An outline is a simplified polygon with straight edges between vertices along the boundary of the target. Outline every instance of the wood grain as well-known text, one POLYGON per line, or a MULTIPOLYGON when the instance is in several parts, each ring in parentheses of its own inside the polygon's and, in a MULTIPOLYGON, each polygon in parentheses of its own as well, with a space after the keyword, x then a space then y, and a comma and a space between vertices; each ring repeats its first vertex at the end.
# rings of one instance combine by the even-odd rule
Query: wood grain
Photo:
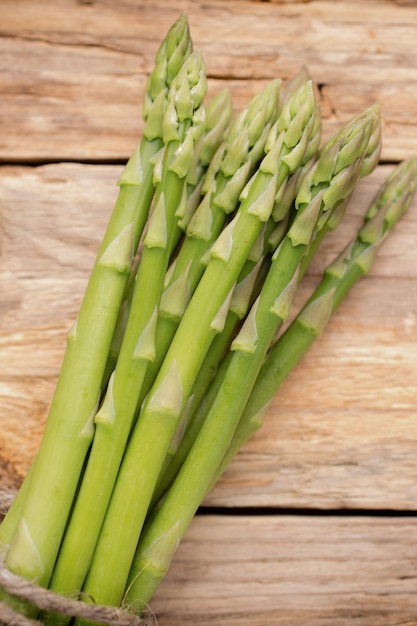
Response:
MULTIPOLYGON (((349 118, 375 102, 381 103, 383 124, 382 164, 356 190, 342 227, 325 240, 298 295, 296 309, 312 289, 324 267, 354 233, 366 206, 394 163, 417 152, 417 3, 413 0, 291 0, 204 0, 121 0, 2 0, 0 10, 0 203, 0 488, 18 486, 37 450, 65 348, 66 335, 76 317, 83 291, 117 192, 116 179, 142 131, 141 108, 144 83, 163 35, 182 10, 187 12, 195 47, 202 49, 207 68, 210 96, 227 85, 231 90, 236 111, 241 109, 262 85, 278 76, 286 80, 306 64, 315 83, 323 117, 323 139, 349 118)), ((324 333, 282 387, 271 406, 263 429, 244 447, 205 502, 179 548, 170 571, 151 604, 158 626, 330 626, 415 626, 417 611, 415 589, 417 486, 417 380, 417 200, 382 250, 369 277, 362 280, 343 304, 324 333)))
POLYGON ((188 13, 194 45, 203 51, 212 95, 226 85, 232 90, 236 109, 241 109, 255 92, 270 78, 281 77, 286 80, 306 64, 315 82, 319 86, 326 136, 354 114, 376 102, 381 102, 384 125, 383 160, 392 161, 417 152, 417 134, 409 131, 417 126, 417 52, 413 45, 417 32, 416 3, 398 4, 389 1, 299 2, 282 3, 214 0, 203 3, 181 0, 177 2, 125 0, 116 4, 107 0, 92 0, 88 2, 36 0, 36 10, 31 10, 32 2, 3 0, 0 51, 3 61, 0 77, 0 159, 4 161, 91 160, 125 159, 131 152, 142 129, 141 106, 145 77, 152 67, 155 53, 163 35, 182 10, 188 13))
MULTIPOLYGON (((379 255, 371 275, 359 283, 336 314, 329 327, 281 389, 271 407, 264 428, 250 441, 205 502, 211 506, 415 509, 417 501, 415 442, 417 438, 417 381, 416 318, 417 304, 417 271, 415 238, 417 215, 415 202, 379 255)), ((53 164, 39 167, 3 167, 0 173, 1 202, 0 335, 0 370, 2 374, 0 393, 0 424, 4 443, 2 455, 9 462, 9 480, 19 482, 38 446, 65 346, 65 337, 76 316, 84 288, 117 191, 116 183, 121 167, 66 164, 53 164)), ((298 295, 295 310, 311 290, 323 268, 355 232, 364 210, 392 167, 380 166, 374 174, 362 181, 354 195, 342 226, 324 242, 298 295)))
POLYGON ((151 605, 156 614, 159 626, 221 626, 264 626, 269 623, 278 626, 321 626, 328 623, 334 626, 414 626, 417 609, 415 589, 416 528, 415 519, 315 517, 279 516, 234 517, 204 516, 195 519, 178 551, 170 572, 158 591, 151 605))

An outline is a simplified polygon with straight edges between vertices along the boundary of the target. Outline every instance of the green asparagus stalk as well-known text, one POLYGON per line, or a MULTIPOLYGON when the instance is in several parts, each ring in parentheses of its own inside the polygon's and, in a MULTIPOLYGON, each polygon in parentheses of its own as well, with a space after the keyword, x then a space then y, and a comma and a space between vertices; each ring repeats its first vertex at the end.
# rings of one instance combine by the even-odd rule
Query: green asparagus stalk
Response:
MULTIPOLYGON (((369 175, 377 165, 381 149, 381 128, 380 107, 376 105, 355 117, 344 127, 349 134, 349 127, 354 129, 361 117, 374 113, 370 136, 359 171, 359 178, 369 175)), ((322 228, 317 230, 300 262, 299 280, 301 280, 325 234, 337 227, 343 216, 351 194, 352 188, 340 203, 331 213, 322 228)), ((249 419, 242 418, 234 435, 230 448, 223 461, 213 482, 217 480, 233 457, 250 435, 249 433, 261 427, 266 408, 249 419), (248 429, 247 433, 244 428, 248 429)), ((215 385, 210 390, 206 399, 206 406, 210 406, 222 382, 223 369, 219 374, 215 385)), ((203 420, 208 409, 202 405, 199 409, 199 419, 203 420)), ((252 396, 256 397, 258 388, 261 384, 256 383, 252 396)))
POLYGON ((147 603, 167 571, 177 546, 211 485, 247 402, 268 349, 281 325, 288 315, 298 283, 299 264, 316 232, 321 229, 331 213, 351 191, 351 185, 357 180, 375 120, 373 111, 356 118, 355 122, 340 130, 336 137, 329 141, 321 152, 320 157, 301 183, 296 199, 297 213, 284 239, 274 254, 268 275, 257 299, 232 345, 227 367, 213 404, 189 453, 176 479, 141 537, 129 579, 127 597, 130 602, 139 601, 147 603), (352 182, 347 185, 346 174, 352 182))
MULTIPOLYGON (((238 117, 229 132, 224 146, 213 160, 207 176, 207 182, 204 189, 204 198, 187 230, 187 237, 170 269, 162 304, 156 333, 157 355, 147 373, 147 377, 142 392, 142 400, 150 388, 187 304, 205 268, 205 256, 210 246, 221 231, 229 214, 235 210, 238 196, 257 165, 265 144, 267 133, 280 111, 297 89, 310 80, 308 73, 304 68, 281 90, 281 80, 272 81, 252 99, 248 106, 238 117)), ((297 179, 302 168, 300 166, 278 190, 272 215, 274 220, 282 222, 288 212, 294 197, 297 179)), ((310 137, 304 161, 308 161, 316 153, 320 142, 321 126, 320 110, 316 109, 315 124, 310 137)), ((210 371, 210 364, 221 350, 220 342, 227 343, 226 333, 231 334, 234 326, 230 314, 221 338, 216 338, 215 344, 207 357, 206 372, 210 371)), ((204 384, 201 380, 199 386, 202 392, 204 384)))
POLYGON ((417 184, 417 158, 409 158, 394 168, 374 198, 365 215, 364 223, 357 235, 325 270, 321 281, 294 320, 270 350, 263 364, 230 446, 217 472, 217 479, 244 444, 262 425, 270 403, 284 381, 304 356, 312 344, 321 334, 331 316, 358 280, 370 272, 379 250, 392 231, 398 221, 408 209, 415 195, 417 184))
MULTIPOLYGON (((203 134, 194 145, 194 155, 192 164, 186 178, 187 192, 177 210, 178 225, 173 238, 172 249, 175 256, 178 244, 182 236, 183 232, 201 200, 202 194, 202 189, 207 169, 215 153, 223 142, 226 131, 230 124, 232 117, 232 103, 230 90, 225 89, 212 98, 206 106, 206 121, 203 134)), ((108 382, 116 364, 127 323, 128 313, 135 283, 135 279, 141 255, 136 256, 136 266, 132 270, 125 300, 122 305, 116 328, 111 345, 109 357, 106 367, 106 371, 103 381, 103 391, 107 388, 108 382)))
POLYGON ((201 54, 197 50, 189 56, 174 80, 168 95, 167 111, 163 121, 163 132, 165 144, 163 158, 156 188, 155 205, 144 240, 144 244, 130 307, 128 321, 116 367, 110 379, 106 396, 94 419, 96 430, 86 469, 52 577, 51 589, 64 594, 81 589, 90 564, 135 414, 139 392, 149 361, 153 360, 155 326, 162 288, 171 253, 178 220, 176 213, 186 188, 186 177, 192 164, 194 136, 201 132, 203 101, 206 91, 206 78, 201 54))
MULTIPOLYGON (((214 376, 220 379, 221 375, 216 374, 220 363, 228 348, 239 324, 245 317, 250 306, 256 298, 267 272, 271 254, 284 237, 290 220, 290 213, 300 175, 311 165, 320 141, 320 115, 316 114, 316 132, 314 132, 305 156, 306 164, 301 165, 289 179, 284 190, 275 201, 271 217, 266 226, 265 231, 254 246, 253 250, 246 263, 233 294, 223 330, 213 339, 191 391, 191 399, 180 422, 180 436, 174 436, 162 469, 159 481, 153 496, 151 507, 161 498, 175 478, 197 435, 206 416, 210 400, 203 402, 204 396, 214 376), (274 222, 274 216, 281 221, 274 222)), ((301 85, 301 75, 295 83, 301 85)), ((214 384, 209 393, 214 394, 214 384)))
MULTIPOLYGON (((187 304, 205 268, 203 257, 221 230, 228 216, 237 207, 239 194, 253 173, 264 149, 267 135, 277 116, 281 81, 273 80, 253 98, 250 104, 240 114, 228 130, 224 143, 219 146, 216 139, 225 126, 230 114, 228 101, 225 94, 214 99, 207 112, 208 133, 199 140, 197 148, 199 159, 187 178, 189 186, 193 185, 207 164, 208 170, 189 197, 184 212, 184 217, 180 220, 181 228, 185 227, 187 234, 168 272, 158 318, 156 334, 155 358, 148 368, 138 405, 140 405, 150 388, 187 304), (200 202, 195 207, 195 202, 200 195, 200 202)), ((114 347, 113 363, 117 357, 118 348, 116 343, 114 347)), ((122 337, 122 328, 118 334, 122 337)))
MULTIPOLYGON (((219 363, 220 357, 226 346, 236 325, 229 318, 224 331, 214 340, 198 376, 191 395, 193 399, 187 410, 187 427, 181 441, 171 451, 162 471, 158 486, 154 493, 153 505, 160 499, 174 479, 183 463, 197 435, 221 384, 223 375, 226 370, 226 363, 222 364, 221 370, 216 374, 216 379, 203 402, 203 397, 216 371, 215 365, 219 363)), ((285 192, 275 206, 273 212, 278 217, 284 218, 289 209, 289 204, 293 199, 297 184, 302 176, 311 166, 318 147, 319 131, 316 137, 316 142, 311 144, 311 151, 306 155, 308 162, 304 167, 300 167, 292 178, 293 185, 287 184, 285 192)), ((316 242, 322 241, 322 234, 334 229, 341 219, 342 209, 347 202, 349 195, 331 214, 322 228, 316 230, 306 252, 300 262, 299 281, 308 265, 305 260, 310 261, 316 248, 316 242)), ((360 177, 370 173, 370 162, 375 168, 376 162, 375 156, 380 154, 380 124, 379 107, 373 107, 376 114, 370 138, 366 148, 360 170, 360 177)), ((285 233, 279 224, 273 233, 269 235, 269 241, 277 247, 285 233)), ((349 133, 349 125, 345 131, 349 133)))
POLYGON ((152 160, 162 146, 161 120, 165 107, 167 83, 190 52, 190 42, 186 18, 182 15, 168 34, 157 55, 155 70, 148 83, 144 111, 146 122, 143 137, 119 180, 120 192, 89 280, 76 323, 68 338, 67 348, 39 452, 32 472, 30 489, 27 493, 20 521, 6 558, 6 565, 15 573, 36 581, 43 586, 48 584, 86 456, 94 434, 94 419, 110 345, 137 245, 147 217, 154 190, 152 178, 154 168, 152 160))
POLYGON ((161 469, 159 480, 154 492, 150 508, 160 499, 174 479, 201 427, 201 421, 197 410, 224 356, 239 325, 246 315, 249 309, 259 292, 258 284, 262 284, 267 264, 264 258, 264 249, 267 244, 268 234, 261 236, 262 250, 259 250, 259 245, 255 243, 255 257, 248 259, 241 273, 231 299, 223 330, 215 336, 209 348, 193 385, 190 395, 190 399, 181 418, 177 431, 172 440, 163 465, 161 469))
POLYGON ((282 321, 288 313, 297 282, 297 271, 290 279, 287 290, 277 299, 274 279, 280 275, 272 269, 257 300, 240 333, 232 344, 233 356, 228 361, 227 371, 210 412, 206 418, 174 482, 147 526, 140 541, 127 586, 127 602, 136 608, 143 609, 167 571, 177 547, 212 481, 213 474, 223 455, 232 436, 234 425, 242 411, 250 391, 254 365, 262 357, 271 339, 269 331, 274 330, 277 320, 282 321), (236 393, 236 381, 239 385, 239 393, 236 393))
POLYGON ((226 363, 224 358, 239 325, 246 316, 250 307, 258 295, 266 275, 270 261, 271 241, 277 247, 284 237, 288 225, 287 220, 277 225, 270 220, 269 225, 273 229, 273 233, 266 232, 264 245, 267 250, 261 258, 256 262, 256 258, 248 261, 233 294, 223 330, 215 336, 197 376, 190 395, 191 399, 184 417, 183 434, 173 440, 163 466, 158 484, 153 495, 152 506, 159 501, 175 478, 197 436, 206 417, 208 410, 222 380, 222 372, 225 368, 226 363), (212 382, 215 377, 215 383, 212 382))
POLYGON ((208 265, 186 310, 153 385, 145 401, 138 421, 129 442, 119 473, 83 592, 100 603, 116 605, 121 602, 135 550, 159 474, 170 443, 190 394, 196 375, 217 329, 221 329, 223 316, 227 311, 230 294, 248 255, 265 222, 269 219, 277 189, 288 176, 288 172, 295 171, 302 160, 314 123, 316 104, 311 83, 308 83, 295 94, 271 131, 267 153, 247 188, 235 217, 222 232, 211 249, 208 265), (104 568, 112 572, 111 578, 105 575, 104 568))
POLYGON ((264 151, 267 136, 272 124, 276 122, 281 81, 274 80, 258 93, 236 119, 229 130, 225 141, 210 163, 202 190, 203 197, 187 228, 187 233, 175 259, 169 269, 159 311, 156 334, 155 358, 148 368, 139 403, 143 401, 153 382, 187 305, 205 269, 204 256, 222 229, 230 214, 236 210, 240 193, 254 171, 264 151))

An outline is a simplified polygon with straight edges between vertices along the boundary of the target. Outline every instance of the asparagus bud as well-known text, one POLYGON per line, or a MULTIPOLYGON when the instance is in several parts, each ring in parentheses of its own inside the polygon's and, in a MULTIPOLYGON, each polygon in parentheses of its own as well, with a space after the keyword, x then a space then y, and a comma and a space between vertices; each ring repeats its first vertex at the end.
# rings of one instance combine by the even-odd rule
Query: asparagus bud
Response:
MULTIPOLYGON (((355 141, 361 142, 360 134, 356 135, 356 139, 350 138, 350 129, 354 131, 352 137, 355 137, 355 133, 364 132, 360 129, 364 124, 368 127, 369 136, 367 145, 364 152, 360 169, 356 172, 354 177, 350 178, 348 171, 344 174, 347 180, 347 187, 335 210, 333 210, 329 216, 324 216, 322 226, 309 244, 309 248, 301 262, 300 269, 300 276, 303 276, 310 262, 327 232, 336 228, 343 216, 352 191, 359 177, 363 177, 370 174, 378 162, 381 149, 381 126, 380 107, 376 105, 352 118, 345 127, 347 132, 347 141, 346 154, 349 154, 349 150, 354 152, 355 141)), ((337 136, 329 140, 329 144, 322 149, 333 149, 330 145, 332 142, 334 150, 337 140, 337 136)), ((352 169, 356 169, 352 163, 352 169)))
POLYGON ((172 25, 157 51, 155 59, 154 67, 146 82, 143 110, 144 119, 147 120, 154 104, 160 93, 169 88, 175 78, 180 70, 185 60, 192 52, 192 43, 186 14, 181 14, 177 21, 172 25))
POLYGON ((178 227, 175 241, 177 245, 187 227, 201 200, 206 172, 216 152, 224 141, 226 132, 232 117, 232 105, 231 94, 229 90, 223 90, 206 105, 206 123, 204 132, 194 147, 194 159, 187 175, 187 190, 185 203, 177 209, 178 227))

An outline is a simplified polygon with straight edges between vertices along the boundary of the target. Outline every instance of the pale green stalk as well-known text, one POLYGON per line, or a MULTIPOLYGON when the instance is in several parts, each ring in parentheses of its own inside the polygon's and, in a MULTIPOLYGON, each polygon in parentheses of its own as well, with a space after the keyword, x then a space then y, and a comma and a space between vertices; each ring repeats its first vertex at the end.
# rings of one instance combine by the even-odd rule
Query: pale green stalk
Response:
POLYGON ((223 329, 214 338, 202 363, 190 393, 190 397, 180 421, 179 425, 168 450, 152 500, 151 507, 160 499, 174 479, 190 449, 201 427, 202 422, 199 418, 198 408, 203 399, 207 389, 229 347, 233 337, 239 325, 246 315, 251 305, 259 293, 260 286, 264 280, 269 262, 264 257, 268 243, 268 231, 259 238, 260 242, 255 244, 254 249, 246 262, 233 292, 223 329))
POLYGON ((282 323, 288 316, 294 293, 298 285, 299 264, 316 232, 322 228, 332 212, 351 191, 351 187, 358 179, 361 166, 374 123, 373 114, 369 113, 338 133, 336 141, 330 140, 322 151, 319 159, 302 181, 295 202, 297 210, 295 217, 285 237, 273 256, 271 266, 260 294, 231 346, 231 353, 217 394, 198 435, 174 482, 164 497, 140 540, 129 578, 127 597, 129 603, 149 602, 156 588, 166 573, 176 549, 215 477, 219 466, 232 440, 233 435, 256 380, 266 354, 282 323), (345 175, 349 176, 351 182, 347 185, 345 175), (353 140, 355 149, 351 150, 353 140))
MULTIPOLYGON (((176 249, 185 229, 201 200, 203 185, 207 169, 215 153, 224 140, 224 136, 232 118, 232 103, 230 90, 225 89, 212 98, 206 106, 206 122, 204 126, 204 132, 194 145, 194 155, 192 164, 186 178, 186 198, 182 198, 177 210, 178 225, 173 237, 171 257, 176 254, 176 249)), ((103 383, 103 390, 106 389, 109 379, 115 367, 126 327, 129 309, 135 283, 135 276, 141 258, 139 254, 136 259, 136 266, 132 270, 125 300, 122 306, 113 338, 103 383)))
MULTIPOLYGON (((204 188, 204 199, 193 217, 187 232, 187 236, 170 270, 166 285, 166 292, 157 329, 157 357, 148 371, 148 379, 143 390, 143 398, 153 381, 187 304, 205 268, 206 255, 210 246, 221 231, 229 215, 237 208, 238 196, 259 162, 270 126, 274 123, 279 112, 295 92, 308 82, 309 78, 307 70, 303 69, 281 90, 281 80, 272 81, 254 97, 248 106, 238 117, 229 132, 224 146, 212 163, 207 175, 207 181, 204 188)), ((296 181, 301 167, 278 189, 272 216, 275 221, 282 222, 289 209, 295 195, 296 181)), ((320 142, 321 126, 320 112, 317 108, 314 128, 310 135, 304 161, 308 160, 314 156, 320 142)), ((232 328, 232 323, 230 319, 227 324, 232 328)))
POLYGON ((234 429, 250 393, 252 380, 256 375, 275 330, 276 324, 286 318, 297 282, 297 272, 288 280, 275 271, 274 261, 262 290, 240 332, 232 343, 233 356, 229 359, 226 373, 214 402, 175 480, 147 525, 140 540, 129 578, 126 599, 128 605, 142 610, 151 598, 156 588, 166 573, 177 547, 212 481, 214 472, 221 460, 233 434, 234 429), (284 278, 289 289, 283 291, 282 297, 277 297, 277 288, 284 278))
MULTIPOLYGON (((370 111, 376 113, 370 128, 371 132, 369 140, 365 150, 359 173, 359 178, 369 175, 377 165, 381 149, 381 123, 379 106, 374 106, 363 114, 353 118, 345 128, 348 134, 349 128, 354 128, 358 120, 364 115, 369 116, 370 111)), ((305 253, 301 259, 299 269, 299 281, 301 280, 320 244, 326 234, 337 227, 343 216, 352 193, 348 191, 346 196, 332 211, 322 228, 317 230, 307 248, 305 253)), ((263 420, 264 412, 260 411, 250 419, 242 418, 229 449, 219 469, 214 482, 217 480, 235 454, 252 433, 259 428, 263 420)), ((216 390, 220 387, 224 369, 218 375, 218 379, 206 398, 206 406, 199 407, 199 419, 203 420, 215 396, 216 390)), ((258 386, 258 382, 252 395, 256 399, 258 386)), ((290 353, 296 355, 296 350, 290 353)))
MULTIPOLYGON (((295 182, 303 168, 301 165, 288 183, 279 204, 275 203, 273 211, 278 211, 282 219, 278 224, 271 219, 267 223, 261 237, 259 237, 243 269, 233 294, 223 330, 215 336, 211 344, 199 371, 190 395, 190 400, 180 421, 179 431, 173 439, 163 466, 159 480, 153 496, 152 505, 160 499, 173 481, 189 451, 206 417, 208 403, 204 397, 214 376, 218 379, 222 377, 218 370, 219 366, 224 367, 222 360, 226 353, 241 321, 245 318, 250 307, 258 295, 268 270, 273 249, 277 247, 285 235, 288 225, 290 208, 293 201, 296 187, 295 182)), ((213 384, 210 388, 210 393, 213 393, 213 384)))
MULTIPOLYGON (((237 208, 238 196, 259 162, 266 140, 267 132, 276 119, 279 112, 295 92, 308 82, 309 78, 307 70, 303 69, 281 90, 281 80, 272 81, 254 97, 248 106, 238 117, 230 129, 224 146, 213 160, 209 169, 204 189, 204 197, 187 230, 187 237, 170 269, 157 328, 157 356, 148 371, 142 394, 143 400, 153 381, 187 304, 205 268, 207 251, 221 231, 229 215, 237 208)), ((271 233, 272 246, 274 250, 281 235, 282 223, 286 216, 294 199, 297 180, 302 169, 301 165, 277 191, 272 217, 278 224, 275 233, 271 233)), ((321 127, 320 112, 317 108, 314 120, 314 127, 309 137, 304 161, 308 161, 314 157, 320 143, 321 127)), ((216 358, 216 351, 222 349, 214 345, 205 370, 210 368, 210 362, 216 358)), ((227 339, 223 332, 223 337, 216 338, 215 345, 227 339)), ((226 326, 232 331, 233 323, 229 316, 226 326)))
POLYGON ((196 413, 205 393, 221 362, 239 325, 246 315, 251 304, 256 298, 268 270, 269 258, 284 236, 288 226, 290 208, 293 201, 296 187, 295 182, 304 167, 300 166, 297 171, 288 181, 279 203, 275 202, 273 211, 279 212, 281 221, 277 223, 271 218, 266 225, 248 258, 239 278, 231 299, 223 330, 214 337, 199 371, 190 395, 190 400, 181 419, 178 431, 172 441, 161 472, 160 481, 153 497, 153 502, 157 501, 174 478, 197 434, 201 425, 200 413, 196 413))
POLYGON ((229 298, 247 257, 263 226, 268 220, 272 210, 277 187, 286 179, 289 171, 295 171, 302 161, 314 121, 316 104, 311 83, 307 83, 294 96, 271 131, 267 153, 243 195, 239 210, 212 247, 207 267, 193 295, 145 402, 134 431, 130 439, 106 515, 93 560, 83 591, 97 602, 114 605, 121 603, 137 544, 157 480, 168 449, 187 401, 198 371, 215 333, 222 329, 224 317, 228 310, 229 298))
POLYGON ((411 158, 400 163, 391 173, 376 195, 366 213, 364 223, 357 235, 325 270, 322 280, 294 320, 272 347, 263 364, 253 390, 234 435, 233 439, 217 473, 217 479, 244 444, 262 425, 270 403, 287 377, 300 361, 313 343, 321 334, 332 315, 350 290, 361 277, 369 273, 380 248, 391 232, 397 222, 410 206, 417 188, 417 158, 411 158))
MULTIPOLYGON (((159 482, 153 497, 153 505, 160 499, 176 476, 194 441, 205 419, 210 406, 221 384, 222 377, 225 370, 225 363, 221 363, 221 371, 216 371, 230 341, 239 321, 248 313, 239 305, 239 311, 234 312, 232 304, 226 321, 224 330, 216 336, 212 343, 193 387, 191 394, 192 399, 186 409, 186 415, 182 417, 180 428, 183 434, 174 438, 162 470, 159 482), (217 379, 210 387, 207 396, 203 399, 214 375, 217 379)), ((286 233, 298 184, 302 176, 312 165, 317 156, 321 133, 321 120, 318 110, 315 119, 315 126, 304 158, 306 163, 300 166, 297 170, 288 180, 283 191, 277 193, 271 218, 266 227, 262 252, 258 251, 252 260, 247 263, 248 268, 258 263, 260 254, 266 255, 278 247, 286 233)), ((283 103, 287 101, 293 91, 306 80, 303 71, 293 79, 292 85, 287 85, 286 97, 282 98, 283 103)), ((265 277, 268 262, 265 258, 259 275, 265 277)), ((253 299, 257 296, 264 279, 260 279, 255 290, 253 299)), ((326 225, 335 218, 334 210, 326 225)), ((247 274, 251 270, 246 269, 247 274)))
POLYGON ((70 333, 60 375, 52 402, 41 446, 31 473, 30 488, 26 496, 20 520, 5 563, 13 572, 46 586, 49 581, 88 450, 94 434, 94 419, 110 345, 137 245, 147 218, 150 204, 154 193, 152 160, 162 146, 161 121, 165 108, 166 82, 190 52, 190 42, 186 18, 182 15, 168 34, 157 55, 155 70, 147 85, 144 115, 146 122, 143 137, 119 179, 120 191, 87 286, 76 323, 70 333))
MULTIPOLYGON (((145 177, 140 185, 122 184, 110 227, 107 232, 83 300, 76 324, 68 337, 67 348, 40 449, 35 464, 30 491, 27 496, 20 523, 6 563, 15 573, 38 580, 41 584, 47 584, 85 458, 94 433, 93 419, 96 409, 107 355, 127 279, 134 246, 138 238, 135 212, 144 214, 148 209, 153 191, 151 176, 145 170, 145 177)), ((142 160, 148 161, 153 152, 152 145, 148 144, 142 151, 142 160)))
POLYGON ((220 233, 229 215, 235 212, 239 202, 239 195, 249 180, 263 154, 268 133, 278 114, 278 103, 281 81, 275 79, 256 95, 245 110, 236 118, 228 132, 225 141, 210 163, 202 190, 203 198, 189 222, 185 238, 174 261, 169 269, 159 312, 156 335, 156 357, 148 369, 142 391, 141 401, 146 396, 153 382, 187 305, 205 269, 205 255, 216 238, 220 233))
POLYGON ((115 369, 110 379, 106 396, 95 418, 96 431, 83 478, 53 573, 50 588, 58 593, 67 594, 81 589, 88 571, 134 418, 140 390, 148 364, 154 357, 156 319, 165 276, 171 253, 178 220, 177 211, 186 190, 186 177, 193 161, 194 137, 201 133, 203 114, 203 101, 206 91, 206 81, 203 61, 200 52, 193 52, 187 59, 174 80, 168 95, 167 111, 163 121, 163 135, 165 147, 156 185, 155 205, 144 240, 141 258, 137 273, 127 324, 115 369))
MULTIPOLYGON (((30 484, 30 474, 33 467, 33 463, 20 488, 0 525, 0 562, 4 562, 9 546, 13 539, 23 508, 26 496, 28 492, 30 484)), ((18 614, 31 614, 35 615, 36 611, 35 607, 31 606, 25 601, 10 595, 0 587, 0 605, 4 603, 11 608, 18 614)))

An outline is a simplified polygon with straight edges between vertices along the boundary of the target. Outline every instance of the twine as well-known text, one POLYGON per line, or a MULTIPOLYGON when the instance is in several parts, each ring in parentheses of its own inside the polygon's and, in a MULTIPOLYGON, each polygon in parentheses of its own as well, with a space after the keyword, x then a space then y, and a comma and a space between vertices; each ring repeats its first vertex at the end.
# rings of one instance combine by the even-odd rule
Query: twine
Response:
MULTIPOLYGON (((82 618, 108 626, 157 626, 155 617, 151 614, 143 617, 130 613, 125 609, 100 605, 92 604, 60 595, 50 590, 41 587, 16 575, 7 569, 4 564, 0 562, 0 588, 12 596, 28 602, 36 607, 41 611, 56 613, 76 618, 82 618)), ((35 619, 31 619, 20 614, 0 600, 0 626, 42 626, 42 622, 35 619)), ((10 491, 2 490, 0 494, 0 514, 5 514, 13 501, 15 493, 10 491)))

